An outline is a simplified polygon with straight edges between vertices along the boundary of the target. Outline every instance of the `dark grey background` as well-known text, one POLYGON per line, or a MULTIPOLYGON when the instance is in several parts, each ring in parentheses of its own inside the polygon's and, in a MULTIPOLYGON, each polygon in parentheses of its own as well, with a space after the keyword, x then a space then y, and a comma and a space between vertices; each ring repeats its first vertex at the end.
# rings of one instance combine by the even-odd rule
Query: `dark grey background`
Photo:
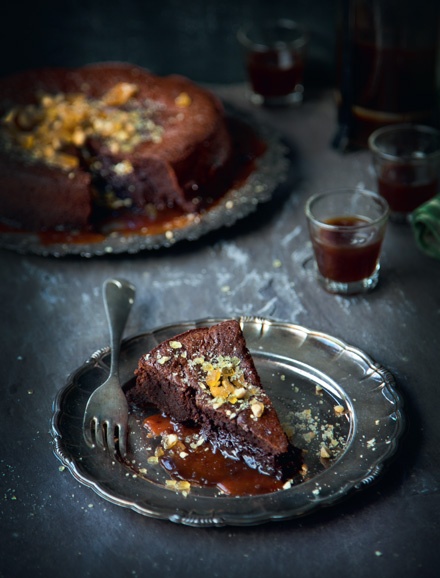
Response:
POLYGON ((333 82, 334 41, 337 0, 320 0, 313 2, 305 0, 111 0, 69 0, 63 1, 45 0, 31 3, 15 2, 2 9, 0 44, 2 56, 0 67, 1 75, 30 67, 76 65, 103 60, 125 60, 144 66, 159 74, 180 73, 199 81, 212 82, 235 82, 243 79, 243 69, 236 37, 237 26, 248 19, 284 16, 299 20, 306 24, 310 37, 308 80, 320 84, 333 82))

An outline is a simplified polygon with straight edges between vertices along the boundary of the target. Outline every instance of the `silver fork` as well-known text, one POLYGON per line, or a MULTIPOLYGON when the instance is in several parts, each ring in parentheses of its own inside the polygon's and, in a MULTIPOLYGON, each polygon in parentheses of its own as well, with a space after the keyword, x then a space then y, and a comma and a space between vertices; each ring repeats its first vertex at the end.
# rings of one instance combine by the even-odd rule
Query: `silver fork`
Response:
POLYGON ((91 394, 86 407, 83 424, 84 437, 87 444, 91 447, 97 446, 115 453, 119 450, 120 455, 126 455, 128 424, 128 405, 119 380, 119 363, 120 349, 123 332, 135 297, 135 287, 127 281, 120 279, 107 279, 103 285, 103 296, 110 334, 111 350, 110 372, 106 381, 91 394))

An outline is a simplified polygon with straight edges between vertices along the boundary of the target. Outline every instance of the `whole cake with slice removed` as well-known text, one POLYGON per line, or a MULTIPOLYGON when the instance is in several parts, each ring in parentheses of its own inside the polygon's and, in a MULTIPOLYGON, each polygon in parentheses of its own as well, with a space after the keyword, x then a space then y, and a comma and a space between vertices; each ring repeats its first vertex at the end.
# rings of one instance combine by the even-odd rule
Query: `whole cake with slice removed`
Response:
POLYGON ((203 437, 211 443, 213 448, 234 459, 242 459, 252 468, 281 480, 289 480, 298 474, 302 464, 301 451, 290 443, 282 427, 274 405, 263 388, 252 357, 248 349, 239 322, 235 320, 227 320, 212 326, 192 329, 162 343, 141 358, 135 371, 136 383, 127 393, 130 402, 141 408, 152 404, 165 414, 182 423, 191 423, 200 426, 203 437))
POLYGON ((233 154, 231 137, 222 103, 212 92, 179 75, 158 76, 138 66, 127 63, 104 62, 76 68, 48 68, 25 71, 0 79, 0 222, 19 230, 83 230, 93 226, 102 214, 113 215, 124 211, 154 220, 156 214, 171 209, 186 215, 212 203, 220 183, 228 183, 231 158, 233 154))

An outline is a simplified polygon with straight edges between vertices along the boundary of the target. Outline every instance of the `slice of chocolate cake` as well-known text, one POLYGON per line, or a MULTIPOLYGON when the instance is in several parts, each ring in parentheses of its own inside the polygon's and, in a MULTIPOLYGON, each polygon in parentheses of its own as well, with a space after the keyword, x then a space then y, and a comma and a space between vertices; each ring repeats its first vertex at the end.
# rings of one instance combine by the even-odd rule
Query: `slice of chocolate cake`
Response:
POLYGON ((152 404, 169 416, 181 422, 195 423, 201 427, 202 435, 212 444, 213 448, 234 459, 242 459, 252 468, 282 480, 290 479, 297 474, 301 464, 301 452, 291 444, 282 428, 274 406, 263 388, 239 323, 235 320, 228 320, 212 326, 192 329, 160 344, 140 359, 136 371, 136 385, 127 393, 130 402, 140 407, 152 404))

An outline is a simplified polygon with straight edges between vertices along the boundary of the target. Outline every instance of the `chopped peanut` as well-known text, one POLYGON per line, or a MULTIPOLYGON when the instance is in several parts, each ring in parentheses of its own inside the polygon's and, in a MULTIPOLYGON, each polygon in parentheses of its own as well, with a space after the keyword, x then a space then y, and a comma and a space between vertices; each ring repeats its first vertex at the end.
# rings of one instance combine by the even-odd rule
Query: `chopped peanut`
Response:
POLYGON ((191 99, 190 97, 186 92, 181 92, 175 99, 175 104, 179 107, 185 108, 191 105, 191 99))
POLYGON ((261 417, 264 411, 264 404, 258 401, 254 401, 251 405, 251 410, 254 416, 257 418, 261 417))

